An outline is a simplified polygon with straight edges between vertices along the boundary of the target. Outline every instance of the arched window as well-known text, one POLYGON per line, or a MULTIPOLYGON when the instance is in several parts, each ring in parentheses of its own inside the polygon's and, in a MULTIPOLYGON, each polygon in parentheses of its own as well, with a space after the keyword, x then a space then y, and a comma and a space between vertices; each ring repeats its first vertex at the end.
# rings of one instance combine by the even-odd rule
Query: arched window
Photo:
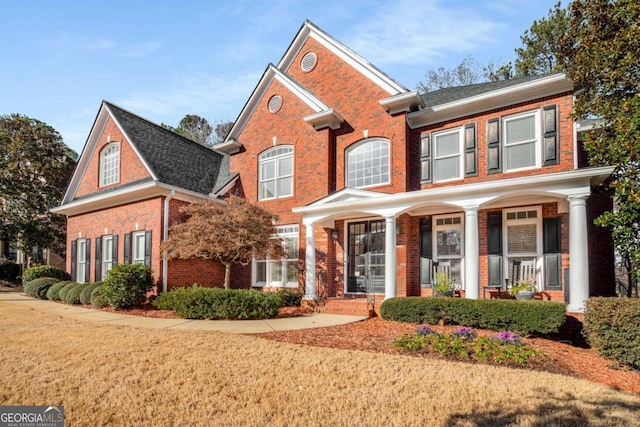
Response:
POLYGON ((346 152, 346 186, 358 188, 386 184, 390 183, 390 164, 389 141, 385 139, 376 138, 363 141, 349 148, 346 152))
POLYGON ((290 196, 293 196, 293 154, 294 150, 292 146, 285 145, 272 148, 259 155, 259 200, 266 200, 290 196))
POLYGON ((101 151, 100 158, 99 186, 103 186, 119 182, 119 176, 120 144, 116 142, 108 145, 101 151))

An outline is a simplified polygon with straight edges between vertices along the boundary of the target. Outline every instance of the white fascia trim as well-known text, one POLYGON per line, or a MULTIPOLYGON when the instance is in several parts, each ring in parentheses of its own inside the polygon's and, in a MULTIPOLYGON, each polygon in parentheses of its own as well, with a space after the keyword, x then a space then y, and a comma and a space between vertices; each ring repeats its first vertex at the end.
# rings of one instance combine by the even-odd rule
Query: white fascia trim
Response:
POLYGON ((411 91, 386 98, 379 101, 379 102, 388 113, 392 115, 403 112, 409 112, 417 107, 424 107, 422 100, 417 91, 411 91))
POLYGON ((238 174, 237 176, 232 179, 228 183, 215 193, 210 193, 209 196, 210 198, 217 199, 221 196, 227 193, 236 183, 240 177, 238 174))
MULTIPOLYGON (((114 121, 126 140, 127 140, 132 148, 139 159, 143 164, 145 168, 154 181, 158 179, 157 178, 143 157, 139 152, 134 142, 128 135, 122 127, 121 125, 112 113, 108 106, 105 105, 105 107, 109 112, 114 121)), ((133 113, 128 112, 132 115, 133 113)))
POLYGON ((406 88, 393 80, 380 71, 359 55, 341 43, 329 36, 309 21, 305 22, 285 54, 278 64, 278 68, 282 70, 288 69, 299 52, 302 48, 307 38, 311 37, 369 79, 391 95, 407 92, 406 88))
POLYGON ((238 141, 234 139, 229 139, 212 147, 214 150, 228 154, 234 154, 238 152, 242 149, 243 145, 238 141))
POLYGON ((307 215, 315 215, 328 214, 353 210, 371 209, 371 205, 373 201, 378 209, 402 206, 408 207, 413 204, 431 201, 467 204, 473 199, 491 199, 503 194, 513 191, 532 190, 543 192, 553 192, 563 196, 588 194, 591 185, 604 181, 613 171, 614 167, 601 167, 597 168, 588 168, 551 174, 503 179, 485 182, 443 187, 439 188, 392 194, 380 193, 381 197, 330 203, 322 203, 324 199, 308 206, 292 208, 292 212, 307 215))
POLYGON ((412 129, 490 110, 549 96, 568 91, 573 90, 573 82, 561 73, 538 79, 518 85, 512 86, 451 102, 427 108, 408 114, 407 122, 412 129))
MULTIPOLYGON (((344 200, 346 196, 347 198, 352 196, 352 200, 356 199, 360 200, 365 199, 372 199, 385 196, 390 193, 382 193, 373 191, 350 188, 345 188, 341 190, 323 198, 312 203, 306 206, 308 207, 315 206, 320 206, 328 204, 338 199, 344 200)), ((300 208, 294 208, 294 210, 300 208)))
POLYGON ((313 125, 316 130, 320 130, 327 127, 331 128, 333 130, 339 129, 344 121, 344 119, 340 114, 336 112, 332 108, 327 110, 311 114, 304 117, 303 118, 304 121, 313 125))

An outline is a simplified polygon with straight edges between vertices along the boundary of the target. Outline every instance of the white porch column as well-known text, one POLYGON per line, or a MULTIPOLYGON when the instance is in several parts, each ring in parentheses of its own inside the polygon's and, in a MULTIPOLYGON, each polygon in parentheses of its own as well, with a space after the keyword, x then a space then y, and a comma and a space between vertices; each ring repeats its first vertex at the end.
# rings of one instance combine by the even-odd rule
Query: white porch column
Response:
POLYGON ((305 295, 302 299, 309 300, 317 300, 316 289, 316 257, 315 248, 314 223, 306 223, 306 234, 305 238, 306 242, 305 275, 305 295))
POLYGON ((468 299, 479 299, 479 252, 478 219, 478 206, 465 207, 465 227, 464 250, 464 262, 465 272, 464 276, 465 284, 465 297, 468 299))
POLYGON ((570 312, 583 312, 585 308, 585 303, 589 296, 588 248, 586 200, 588 195, 568 196, 570 206, 569 217, 569 246, 570 264, 569 303, 567 310, 570 312))
POLYGON ((391 298, 396 297, 396 226, 395 215, 389 215, 385 217, 386 224, 385 231, 385 300, 391 298))

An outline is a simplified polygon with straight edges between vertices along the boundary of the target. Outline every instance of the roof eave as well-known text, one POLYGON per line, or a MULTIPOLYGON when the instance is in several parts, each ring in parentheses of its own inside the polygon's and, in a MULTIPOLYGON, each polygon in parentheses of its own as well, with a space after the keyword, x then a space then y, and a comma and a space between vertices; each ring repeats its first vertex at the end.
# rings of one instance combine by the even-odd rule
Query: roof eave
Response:
POLYGON ((333 130, 339 129, 344 121, 343 117, 332 109, 326 110, 311 114, 304 117, 303 118, 304 121, 313 125, 316 130, 320 130, 324 128, 328 127, 333 130))
POLYGON ((412 92, 403 93, 380 100, 379 102, 390 115, 406 112, 416 111, 419 108, 424 107, 422 100, 417 91, 410 91, 412 92))

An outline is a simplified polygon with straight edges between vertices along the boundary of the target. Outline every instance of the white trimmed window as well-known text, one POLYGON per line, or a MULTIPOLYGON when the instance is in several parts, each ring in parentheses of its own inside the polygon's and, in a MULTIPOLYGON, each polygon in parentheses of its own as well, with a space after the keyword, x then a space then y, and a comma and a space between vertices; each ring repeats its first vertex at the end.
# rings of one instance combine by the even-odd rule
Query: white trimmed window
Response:
POLYGON ((113 266, 114 261, 113 257, 114 251, 114 240, 113 235, 106 235, 102 237, 102 266, 101 275, 102 280, 104 280, 108 272, 113 266))
POLYGON ((278 237, 283 238, 283 248, 285 252, 285 257, 279 260, 272 260, 266 259, 258 260, 254 260, 253 267, 253 286, 260 287, 268 286, 271 287, 298 287, 298 267, 299 245, 299 229, 298 225, 284 225, 276 227, 278 237))
POLYGON ((445 215, 433 217, 433 231, 435 238, 433 241, 433 247, 434 261, 442 263, 449 263, 452 283, 459 285, 463 282, 462 260, 464 255, 464 238, 463 233, 464 229, 462 215, 456 214, 454 215, 445 215))
POLYGON ((77 239, 77 276, 76 281, 79 283, 83 283, 87 282, 89 266, 88 252, 89 248, 89 239, 77 239))
POLYGON ((541 141, 540 118, 540 110, 533 111, 506 117, 503 119, 504 133, 504 163, 506 171, 515 171, 541 167, 541 141))
POLYGON ((390 184, 390 145, 388 140, 376 138, 363 141, 349 148, 346 152, 346 187, 359 188, 386 184, 390 184))
MULTIPOLYGON (((538 259, 542 256, 542 212, 540 206, 533 206, 510 209, 503 210, 504 243, 503 247, 506 248, 505 269, 506 277, 512 280, 513 268, 513 261, 518 260, 523 265, 530 265, 537 270, 538 259)), ((539 282, 540 275, 536 273, 536 280, 539 288, 540 280, 539 282)))
POLYGON ((462 179, 463 163, 462 149, 463 133, 463 128, 457 128, 457 129, 436 133, 433 136, 434 174, 434 182, 444 182, 452 180, 462 179))
POLYGON ((117 141, 106 146, 100 153, 100 160, 99 185, 104 186, 119 182, 120 151, 120 145, 117 141))
POLYGON ((146 242, 146 231, 140 231, 132 234, 132 255, 131 264, 145 264, 146 242))
POLYGON ((259 200, 266 200, 279 198, 293 195, 293 173, 294 169, 293 156, 294 150, 292 146, 285 145, 272 148, 266 151, 259 156, 259 200))

